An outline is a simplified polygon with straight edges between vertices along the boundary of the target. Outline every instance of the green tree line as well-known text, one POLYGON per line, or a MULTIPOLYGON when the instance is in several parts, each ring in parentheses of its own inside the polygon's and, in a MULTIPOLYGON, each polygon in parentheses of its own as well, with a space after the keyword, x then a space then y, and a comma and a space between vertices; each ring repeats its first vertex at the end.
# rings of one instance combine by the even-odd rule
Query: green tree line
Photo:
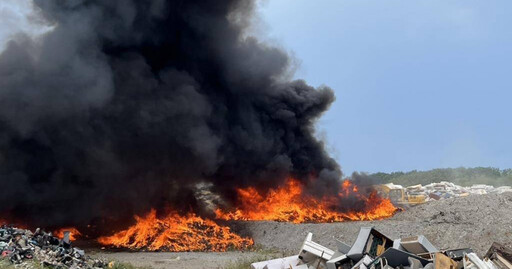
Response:
POLYGON ((484 184, 491 185, 496 187, 501 186, 512 186, 512 169, 507 169, 501 170, 497 168, 489 167, 483 167, 467 168, 461 167, 459 168, 447 168, 435 169, 427 171, 419 171, 415 170, 407 172, 378 173, 370 174, 370 176, 379 182, 384 183, 393 183, 405 186, 420 184, 424 185, 435 182, 448 181, 463 186, 470 186, 474 184, 484 184))

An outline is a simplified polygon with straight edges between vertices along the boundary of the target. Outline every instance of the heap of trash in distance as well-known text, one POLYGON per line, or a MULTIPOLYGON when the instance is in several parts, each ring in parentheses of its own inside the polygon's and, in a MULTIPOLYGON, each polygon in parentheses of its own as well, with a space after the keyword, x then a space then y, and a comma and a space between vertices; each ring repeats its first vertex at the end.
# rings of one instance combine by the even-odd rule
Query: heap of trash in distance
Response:
MULTIPOLYGON (((441 182, 428 184, 423 186, 420 184, 406 187, 407 191, 414 193, 423 193, 427 195, 430 199, 438 200, 444 198, 467 196, 473 194, 489 194, 493 193, 500 194, 507 192, 512 192, 512 186, 505 186, 495 187, 490 185, 482 184, 475 184, 471 186, 467 187, 457 185, 451 182, 443 181, 441 182)), ((400 186, 399 184, 394 186, 400 186)))
POLYGON ((71 245, 69 232, 64 232, 64 238, 60 239, 52 235, 51 233, 47 233, 38 228, 34 232, 5 225, 0 227, 0 250, 2 259, 7 259, 12 263, 16 265, 27 265, 27 262, 33 260, 39 262, 43 268, 71 268, 75 269, 82 268, 88 269, 101 268, 105 268, 108 264, 98 259, 93 259, 85 255, 84 251, 71 245))
POLYGON ((309 232, 300 250, 298 255, 255 263, 251 264, 251 269, 396 269, 506 269, 512 269, 512 250, 508 249, 499 243, 493 243, 490 249, 482 259, 469 248, 440 251, 422 235, 393 240, 371 227, 362 227, 354 243, 350 246, 337 240, 337 250, 332 250, 317 243, 312 240, 313 235, 309 232))
POLYGON ((425 185, 420 184, 406 187, 393 183, 389 183, 373 186, 382 197, 390 199, 394 204, 401 205, 414 205, 423 203, 434 200, 440 200, 450 198, 463 197, 471 195, 496 194, 500 194, 508 192, 512 192, 512 187, 506 186, 495 187, 490 185, 478 184, 466 187, 454 184, 455 183, 444 181, 433 183, 425 185))

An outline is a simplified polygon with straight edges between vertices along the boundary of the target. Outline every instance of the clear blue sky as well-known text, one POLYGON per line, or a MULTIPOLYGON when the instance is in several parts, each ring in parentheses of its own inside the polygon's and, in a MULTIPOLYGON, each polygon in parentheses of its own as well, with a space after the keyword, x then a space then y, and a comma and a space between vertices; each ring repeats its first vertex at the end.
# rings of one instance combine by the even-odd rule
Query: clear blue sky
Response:
POLYGON ((512 95, 512 1, 440 0, 268 0, 261 6, 260 15, 266 37, 293 53, 300 63, 295 77, 304 79, 314 86, 325 84, 335 89, 337 100, 319 124, 319 136, 325 136, 330 150, 346 174, 356 171, 372 172, 455 167, 491 166, 502 168, 512 168, 512 125, 510 120, 512 95))

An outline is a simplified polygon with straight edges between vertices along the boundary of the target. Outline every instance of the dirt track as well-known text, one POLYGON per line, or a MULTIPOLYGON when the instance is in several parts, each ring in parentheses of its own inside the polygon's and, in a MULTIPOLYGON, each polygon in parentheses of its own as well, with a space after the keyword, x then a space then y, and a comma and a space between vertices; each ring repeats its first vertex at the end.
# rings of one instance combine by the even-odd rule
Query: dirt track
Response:
MULTIPOLYGON (((272 222, 238 222, 229 224, 234 230, 243 235, 250 236, 254 239, 255 243, 266 249, 273 249, 282 253, 294 253, 298 251, 307 233, 312 232, 314 241, 334 249, 334 239, 338 239, 349 244, 356 238, 359 228, 365 226, 372 226, 392 238, 396 238, 423 234, 436 246, 441 249, 465 247, 470 247, 482 255, 494 241, 500 242, 512 247, 512 193, 498 195, 493 194, 450 199, 430 202, 399 213, 390 219, 379 221, 312 224, 296 224, 272 222)), ((199 253, 104 253, 100 256, 132 263, 138 266, 151 266, 155 268, 219 268, 237 259, 256 259, 262 254, 257 252, 199 253)))

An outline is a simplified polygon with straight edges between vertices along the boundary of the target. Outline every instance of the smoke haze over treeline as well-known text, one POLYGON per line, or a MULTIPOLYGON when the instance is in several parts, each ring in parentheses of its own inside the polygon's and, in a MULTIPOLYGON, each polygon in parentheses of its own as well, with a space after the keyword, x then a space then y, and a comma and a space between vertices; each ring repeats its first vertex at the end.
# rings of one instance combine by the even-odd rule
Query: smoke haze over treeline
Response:
POLYGON ((474 184, 488 184, 496 187, 503 186, 512 186, 512 169, 503 169, 488 167, 480 167, 470 168, 460 167, 458 168, 441 168, 424 171, 419 171, 415 170, 406 172, 399 171, 390 173, 384 173, 382 172, 370 174, 369 177, 373 178, 375 182, 384 183, 393 183, 408 186, 419 184, 425 185, 431 183, 446 181, 465 186, 470 186, 474 184))

